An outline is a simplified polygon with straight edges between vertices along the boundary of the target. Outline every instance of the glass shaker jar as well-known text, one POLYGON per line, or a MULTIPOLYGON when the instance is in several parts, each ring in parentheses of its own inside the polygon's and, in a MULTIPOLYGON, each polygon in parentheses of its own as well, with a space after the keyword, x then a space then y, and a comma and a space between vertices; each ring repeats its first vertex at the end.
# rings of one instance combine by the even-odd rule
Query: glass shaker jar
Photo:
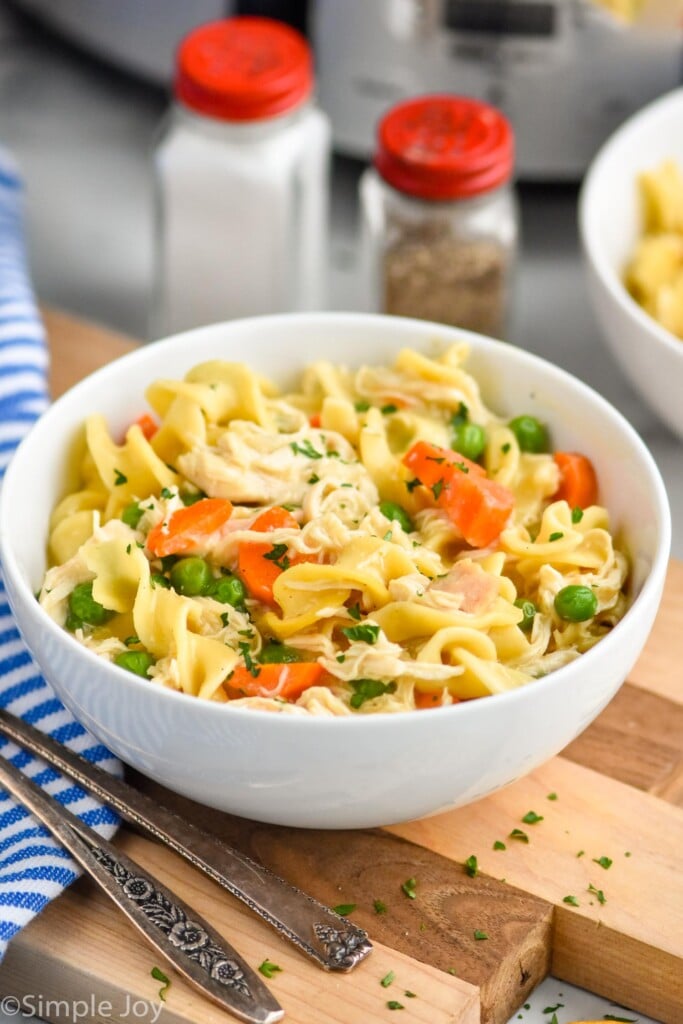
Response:
POLYGON ((155 150, 156 278, 153 335, 171 333, 206 323, 244 316, 324 307, 326 298, 330 132, 327 118, 311 101, 314 83, 311 49, 303 35, 281 22, 262 17, 233 17, 199 26, 182 41, 176 57, 175 102, 166 119, 155 150))
POLYGON ((500 111, 477 99, 448 95, 431 95, 407 100, 392 108, 379 123, 373 165, 363 173, 360 184, 364 276, 370 289, 369 306, 378 312, 432 320, 503 338, 506 332, 512 275, 518 240, 518 211, 512 183, 514 148, 512 128, 500 111))

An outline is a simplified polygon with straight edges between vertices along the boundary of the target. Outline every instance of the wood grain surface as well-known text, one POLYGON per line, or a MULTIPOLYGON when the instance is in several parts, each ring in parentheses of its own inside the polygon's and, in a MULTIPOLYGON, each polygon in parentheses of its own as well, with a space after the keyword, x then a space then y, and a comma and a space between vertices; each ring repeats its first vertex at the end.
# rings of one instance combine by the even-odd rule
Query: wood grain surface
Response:
MULTIPOLYGON (((293 1022, 357 1024, 388 1019, 387 1000, 398 999, 409 1010, 400 1019, 458 1024, 503 1024, 548 971, 671 1024, 683 1024, 683 686, 682 679, 683 565, 672 562, 660 615, 646 648, 625 685, 597 721, 556 759, 508 788, 467 808, 392 829, 329 833, 266 826, 215 812, 169 793, 138 775, 134 781, 330 905, 354 903, 353 920, 367 928, 376 947, 371 957, 348 977, 327 976, 282 942, 274 932, 165 850, 123 829, 117 841, 205 914, 256 967, 266 956, 285 968, 270 984, 293 1022), (416 878, 416 899, 409 900, 400 887, 408 877, 416 878), (520 819, 531 809, 543 817, 536 825, 524 825, 520 819), (470 878, 462 863, 476 855, 479 872, 470 878), (514 827, 526 831, 529 843, 509 838, 514 827), (391 969, 397 978, 387 990, 379 982, 391 969), (387 912, 376 913, 377 899, 387 912)), ((107 1019, 124 1020, 125 995, 153 1001, 158 987, 149 975, 155 958, 108 902, 82 879, 15 939, 0 970, 0 989, 15 994, 35 993, 38 978, 45 998, 110 998, 114 1008, 107 1019)), ((55 395, 89 371, 134 347, 132 340, 52 311, 45 311, 53 356, 51 381, 55 395)), ((219 1014, 174 977, 163 1020, 186 1024, 217 1020, 219 1014)))

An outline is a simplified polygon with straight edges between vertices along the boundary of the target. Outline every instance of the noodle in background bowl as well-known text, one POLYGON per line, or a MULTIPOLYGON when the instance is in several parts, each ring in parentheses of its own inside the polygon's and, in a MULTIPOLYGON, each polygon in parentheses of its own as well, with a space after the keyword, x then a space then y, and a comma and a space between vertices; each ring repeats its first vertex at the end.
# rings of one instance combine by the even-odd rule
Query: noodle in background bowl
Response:
POLYGON ((589 168, 581 193, 579 205, 579 226, 590 295, 605 339, 612 354, 634 388, 657 416, 683 440, 683 342, 656 321, 631 297, 623 282, 624 271, 633 254, 642 231, 639 180, 640 172, 656 169, 663 161, 672 159, 683 168, 683 88, 679 88, 649 105, 622 125, 600 150, 589 168))
POLYGON ((528 353, 477 335, 424 322, 369 315, 332 313, 272 316, 209 326, 144 347, 114 362, 75 386, 52 406, 23 442, 7 473, 0 501, 0 543, 7 591, 20 628, 42 671, 77 719, 126 762, 171 789, 207 805, 258 820, 291 826, 333 828, 370 827, 420 817, 476 800, 534 769, 574 739, 612 698, 636 660, 651 629, 661 597, 670 547, 670 515, 663 483, 651 456, 629 424, 604 400, 575 378, 528 353), (453 706, 414 712, 330 718, 280 715, 201 700, 160 687, 118 668, 81 645, 44 612, 33 595, 43 578, 50 512, 67 489, 68 453, 88 413, 103 412, 115 437, 145 408, 144 388, 158 377, 181 376, 199 361, 218 358, 244 362, 280 383, 291 386, 306 363, 319 358, 349 365, 392 363, 401 347, 431 353, 461 339, 472 346, 467 368, 477 379, 489 408, 502 415, 532 414, 548 424, 555 448, 585 451, 595 463, 612 530, 626 548, 632 563, 631 608, 610 634, 574 662, 519 689, 453 706))

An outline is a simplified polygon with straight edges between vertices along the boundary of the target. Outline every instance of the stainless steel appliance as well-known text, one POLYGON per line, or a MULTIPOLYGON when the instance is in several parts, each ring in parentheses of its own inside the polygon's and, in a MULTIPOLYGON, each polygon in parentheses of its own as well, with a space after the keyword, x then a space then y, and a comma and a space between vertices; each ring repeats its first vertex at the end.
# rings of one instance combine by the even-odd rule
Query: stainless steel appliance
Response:
POLYGON ((376 122, 392 103, 409 96, 433 92, 453 92, 484 98, 498 107, 512 120, 517 140, 517 174, 525 179, 570 180, 578 178, 603 139, 634 110, 682 82, 683 34, 680 0, 646 0, 639 8, 633 0, 360 0, 317 0, 311 11, 312 37, 316 53, 321 105, 331 117, 336 149, 365 158, 371 150, 376 122))

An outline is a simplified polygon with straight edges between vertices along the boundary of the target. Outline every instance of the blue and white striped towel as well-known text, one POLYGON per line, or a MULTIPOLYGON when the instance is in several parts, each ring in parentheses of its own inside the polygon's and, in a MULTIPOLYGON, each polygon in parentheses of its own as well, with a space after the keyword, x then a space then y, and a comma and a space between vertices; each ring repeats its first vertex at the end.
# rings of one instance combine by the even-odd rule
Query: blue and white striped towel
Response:
MULTIPOLYGON (((20 440, 48 404, 47 376, 48 356, 43 326, 36 308, 28 274, 23 240, 22 187, 17 169, 8 153, 0 148, 0 480, 20 440)), ((76 878, 80 871, 70 857, 23 808, 0 789, 0 959, 4 954, 9 940, 48 903, 76 878)), ((119 762, 77 723, 57 699, 41 675, 21 639, 8 605, 0 566, 0 704, 108 770, 120 773, 119 762)), ((0 751, 35 781, 105 837, 112 836, 119 821, 113 813, 41 761, 2 738, 0 751)))

